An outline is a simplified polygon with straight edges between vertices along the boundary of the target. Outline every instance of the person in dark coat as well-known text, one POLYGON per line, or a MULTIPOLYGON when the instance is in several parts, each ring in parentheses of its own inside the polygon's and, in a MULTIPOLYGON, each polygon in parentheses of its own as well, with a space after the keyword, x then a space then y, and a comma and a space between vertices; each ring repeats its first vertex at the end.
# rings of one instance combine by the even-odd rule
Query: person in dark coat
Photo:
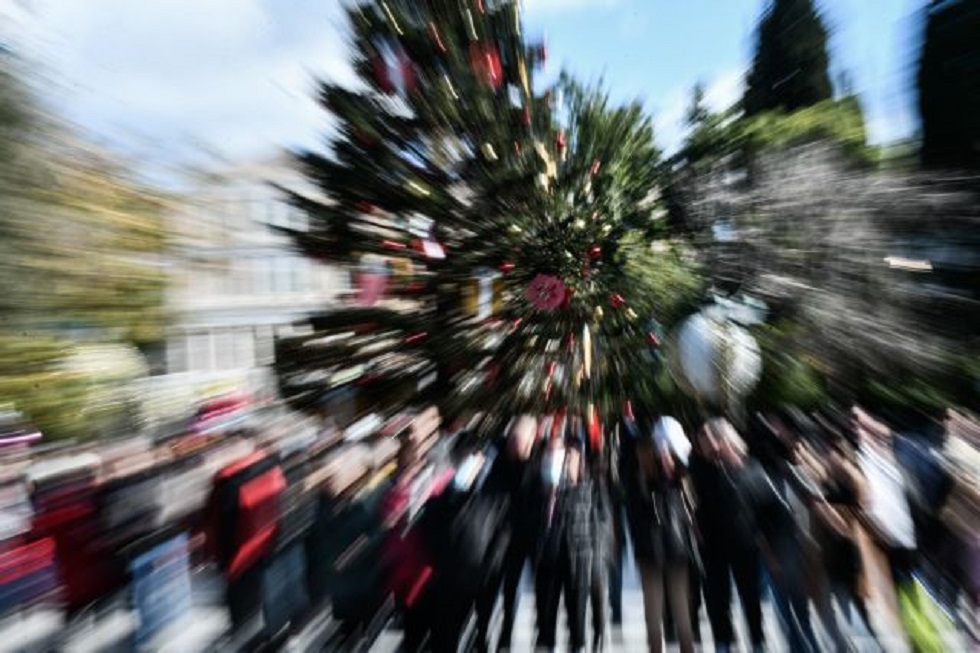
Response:
POLYGON ((477 650, 488 651, 490 644, 489 626, 498 595, 503 591, 503 621, 497 647, 499 651, 509 649, 518 603, 520 582, 526 563, 530 558, 534 541, 534 503, 537 468, 537 419, 526 415, 516 419, 503 439, 496 443, 493 464, 484 482, 483 491, 488 494, 503 497, 506 502, 506 516, 494 546, 505 552, 499 569, 488 570, 489 579, 477 601, 477 650))
POLYGON ((608 571, 608 593, 613 627, 621 627, 622 621, 623 568, 627 540, 626 491, 624 480, 632 453, 632 446, 638 432, 635 420, 631 415, 623 420, 621 427, 615 431, 608 447, 608 489, 610 518, 613 534, 608 571))
POLYGON ((664 650, 664 623, 665 607, 669 605, 680 650, 687 653, 694 650, 689 573, 693 562, 698 558, 690 499, 687 488, 686 467, 690 446, 679 424, 670 417, 659 419, 652 433, 636 440, 634 454, 624 476, 629 526, 642 583, 648 644, 651 653, 664 650))
POLYGON ((709 421, 699 430, 696 454, 691 461, 690 472, 697 498, 696 519, 700 535, 701 551, 705 574, 704 590, 707 609, 717 653, 728 653, 734 641, 731 607, 732 599, 730 575, 734 578, 748 626, 751 643, 756 652, 765 649, 761 604, 759 523, 763 507, 778 499, 760 464, 749 456, 746 444, 727 420, 717 418, 709 421))
MULTIPOLYGON (((617 543, 622 541, 617 529, 613 494, 618 475, 613 473, 612 466, 616 457, 610 454, 610 448, 601 445, 589 448, 587 453, 588 465, 587 482, 592 486, 593 502, 592 518, 595 536, 593 547, 590 599, 593 630, 593 653, 601 651, 605 640, 607 629, 607 604, 613 604, 613 616, 618 617, 621 624, 621 577, 618 597, 608 598, 612 585, 610 577, 619 561, 616 554, 617 543)), ((583 439, 584 432, 580 427, 578 436, 583 439)))
POLYGON ((593 490, 584 473, 583 442, 574 437, 566 444, 557 439, 551 440, 542 460, 538 507, 538 524, 534 559, 537 624, 537 650, 552 651, 556 648, 558 607, 563 597, 567 612, 570 650, 577 652, 585 649, 586 611, 593 569, 593 544, 595 537, 593 515, 593 490))
POLYGON ((806 474, 800 462, 799 452, 801 430, 806 429, 812 431, 814 427, 798 412, 787 410, 754 417, 756 455, 765 469, 781 501, 772 503, 763 520, 761 531, 765 539, 766 569, 777 614, 791 650, 803 653, 817 653, 820 648, 811 624, 807 579, 808 546, 810 537, 809 506, 819 493, 819 487, 806 474))

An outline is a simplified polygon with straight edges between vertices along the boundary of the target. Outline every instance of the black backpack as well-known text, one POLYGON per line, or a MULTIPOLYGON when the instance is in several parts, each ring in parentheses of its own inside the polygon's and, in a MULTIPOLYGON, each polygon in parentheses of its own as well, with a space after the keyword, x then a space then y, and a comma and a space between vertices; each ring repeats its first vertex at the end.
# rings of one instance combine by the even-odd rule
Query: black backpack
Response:
POLYGON ((504 523, 507 507, 505 498, 478 487, 463 490, 450 484, 442 493, 428 501, 420 518, 426 544, 433 556, 438 577, 464 596, 475 596, 501 566, 506 547, 504 523))

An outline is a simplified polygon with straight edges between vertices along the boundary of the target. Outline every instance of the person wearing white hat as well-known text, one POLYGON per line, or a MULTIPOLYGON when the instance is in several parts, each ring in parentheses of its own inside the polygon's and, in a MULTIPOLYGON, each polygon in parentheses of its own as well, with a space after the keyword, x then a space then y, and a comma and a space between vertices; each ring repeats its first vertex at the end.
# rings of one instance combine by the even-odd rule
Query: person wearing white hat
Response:
POLYGON ((690 448, 683 446, 687 439, 680 424, 671 417, 659 419, 649 436, 640 438, 636 444, 635 458, 627 468, 624 476, 627 498, 627 514, 642 584, 649 651, 658 653, 664 650, 664 625, 665 597, 672 613, 677 640, 682 652, 694 651, 694 631, 692 625, 689 568, 698 555, 693 528, 691 505, 686 488, 686 469, 690 448))

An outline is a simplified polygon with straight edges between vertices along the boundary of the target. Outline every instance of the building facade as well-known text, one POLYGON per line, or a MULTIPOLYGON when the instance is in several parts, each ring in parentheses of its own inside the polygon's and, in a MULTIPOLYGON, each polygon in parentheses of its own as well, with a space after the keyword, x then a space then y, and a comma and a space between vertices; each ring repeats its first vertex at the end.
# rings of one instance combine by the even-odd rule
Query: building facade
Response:
POLYGON ((170 263, 171 280, 168 300, 173 324, 167 339, 165 368, 168 375, 181 375, 199 382, 248 379, 251 386, 273 387, 269 366, 273 363, 275 338, 294 333, 294 324, 312 312, 336 305, 350 288, 349 271, 340 267, 329 267, 307 259, 292 247, 290 237, 278 229, 306 229, 306 215, 288 204, 276 186, 311 193, 302 176, 284 158, 212 171, 199 176, 186 201, 174 215, 174 241, 170 263))

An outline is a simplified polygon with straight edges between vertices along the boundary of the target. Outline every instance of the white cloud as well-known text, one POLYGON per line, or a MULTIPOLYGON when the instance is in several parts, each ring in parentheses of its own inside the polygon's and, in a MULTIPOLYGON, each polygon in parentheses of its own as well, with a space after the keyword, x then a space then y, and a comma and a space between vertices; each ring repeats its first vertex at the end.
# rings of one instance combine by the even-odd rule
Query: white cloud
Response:
MULTIPOLYGON (((32 0, 28 18, 18 14, 16 24, 26 30, 18 42, 29 58, 37 60, 63 86, 50 94, 52 103, 67 116, 112 142, 127 146, 141 141, 154 143, 165 150, 178 150, 190 143, 200 143, 233 157, 266 154, 277 146, 302 144, 315 147, 326 126, 327 115, 313 101, 313 79, 324 77, 347 83, 352 80, 339 2, 316 0, 164 0, 140 2, 129 0, 32 0)), ((160 151, 159 156, 173 155, 173 151, 160 151)))
MULTIPOLYGON (((672 154, 680 147, 687 132, 687 127, 685 123, 687 111, 690 105, 694 82, 689 86, 676 88, 667 94, 661 104, 655 108, 654 115, 658 143, 667 155, 672 154)), ((744 73, 741 67, 724 71, 716 75, 705 87, 705 103, 712 111, 720 111, 730 107, 741 97, 744 87, 744 73)))
POLYGON ((705 102, 712 111, 720 111, 729 108, 741 98, 744 90, 745 74, 742 69, 731 69, 716 76, 707 87, 705 93, 705 102))
POLYGON ((884 110, 872 113, 865 109, 865 116, 868 141, 876 145, 892 143, 906 139, 915 132, 917 125, 917 118, 911 107, 896 104, 884 110))

